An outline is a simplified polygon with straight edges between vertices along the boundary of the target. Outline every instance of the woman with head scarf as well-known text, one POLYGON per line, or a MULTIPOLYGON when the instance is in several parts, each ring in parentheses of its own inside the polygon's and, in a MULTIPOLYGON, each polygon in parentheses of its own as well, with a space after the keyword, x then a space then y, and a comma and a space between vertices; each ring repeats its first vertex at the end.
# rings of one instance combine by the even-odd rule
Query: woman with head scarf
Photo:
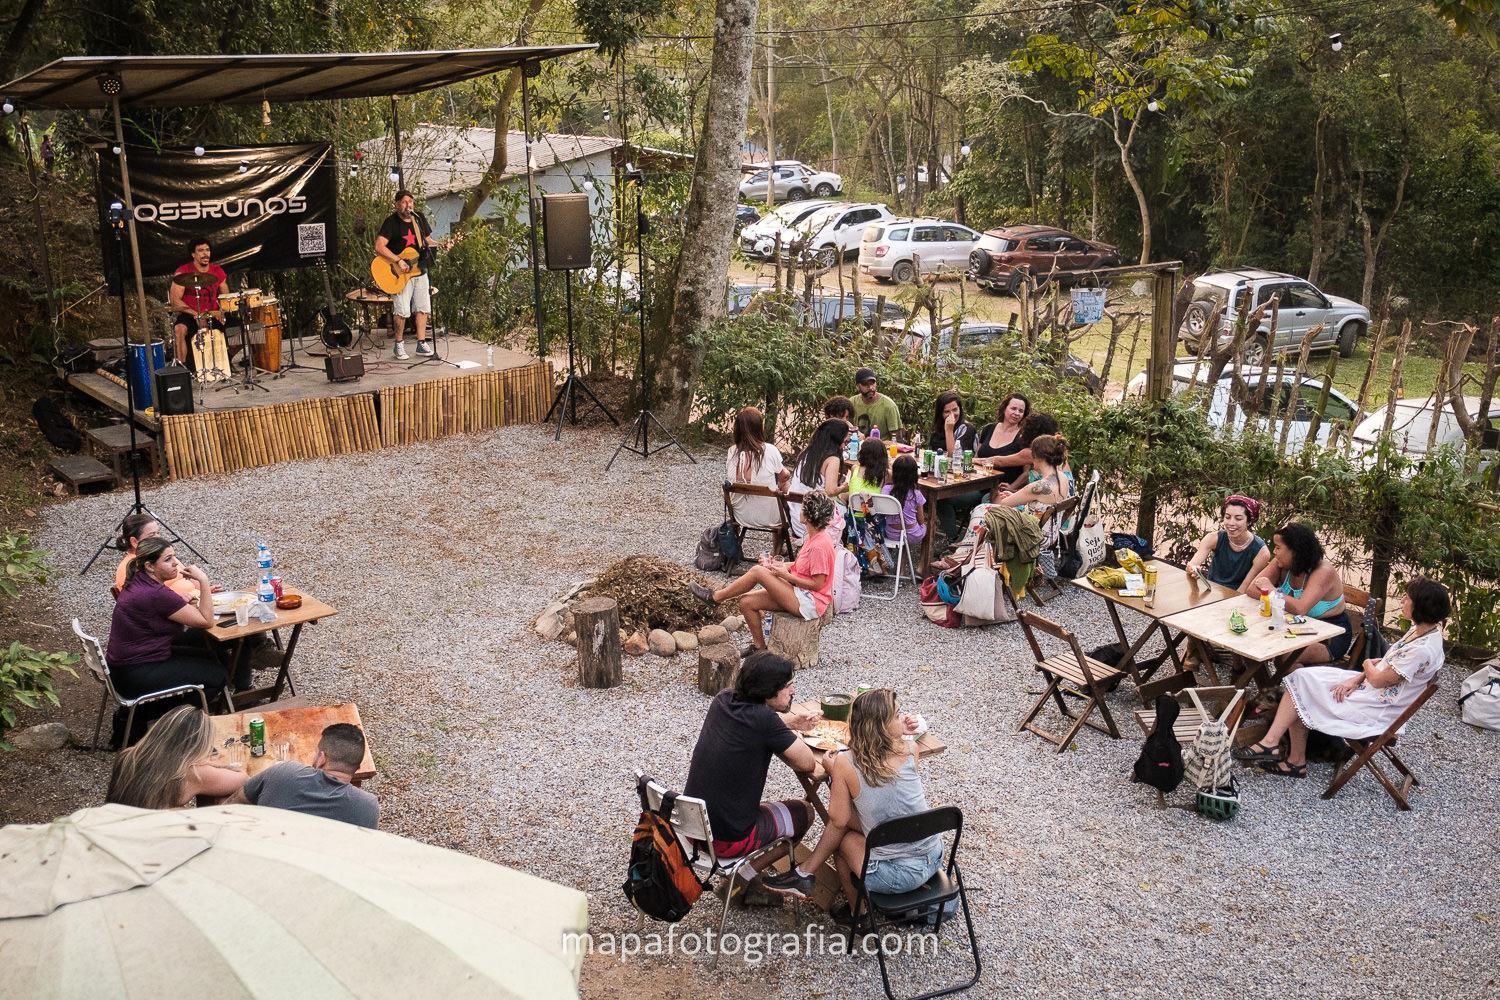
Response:
POLYGON ((1263 540, 1252 531, 1261 510, 1260 502, 1247 496, 1235 494, 1226 498, 1221 506, 1221 527, 1203 536, 1186 567, 1189 573, 1201 575, 1214 583, 1249 594, 1251 584, 1271 562, 1271 552, 1263 540))

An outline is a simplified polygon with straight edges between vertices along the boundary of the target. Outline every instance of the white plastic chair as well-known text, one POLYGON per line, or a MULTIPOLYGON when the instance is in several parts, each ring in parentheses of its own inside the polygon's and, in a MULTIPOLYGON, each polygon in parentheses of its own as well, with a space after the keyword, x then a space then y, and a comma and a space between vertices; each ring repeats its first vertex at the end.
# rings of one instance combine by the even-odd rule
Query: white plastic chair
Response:
POLYGON ((79 619, 73 618, 71 627, 81 641, 83 649, 83 661, 90 673, 103 687, 95 731, 90 749, 97 750, 105 709, 111 697, 119 707, 128 709, 124 739, 128 742, 132 728, 135 711, 138 705, 176 697, 193 692, 197 693, 205 714, 210 710, 203 685, 181 685, 131 698, 123 697, 115 687, 101 646, 97 639, 83 631, 79 619))
POLYGON ((901 531, 898 541, 892 542, 888 536, 881 540, 889 548, 894 548, 896 553, 893 591, 889 594, 878 594, 865 589, 862 596, 880 600, 894 600, 898 593, 902 577, 903 558, 914 583, 920 583, 916 575, 915 563, 910 546, 901 503, 892 495, 881 493, 863 493, 850 495, 849 501, 851 509, 859 510, 868 515, 883 515, 889 518, 894 517, 901 531))
MULTIPOLYGON (((744 856, 732 859, 721 859, 716 856, 706 802, 700 798, 677 795, 669 821, 700 879, 706 886, 718 874, 728 874, 729 878, 719 925, 719 935, 722 940, 728 910, 737 880, 747 883, 755 877, 755 870, 750 863, 784 845, 790 855, 792 847, 791 838, 779 838, 744 856), (740 874, 748 866, 749 875, 740 874)), ((654 810, 659 809, 668 789, 637 768, 635 774, 637 785, 645 781, 648 806, 654 810)), ((638 911, 637 930, 644 926, 645 914, 638 911)), ((718 953, 716 949, 713 962, 717 963, 718 953)))

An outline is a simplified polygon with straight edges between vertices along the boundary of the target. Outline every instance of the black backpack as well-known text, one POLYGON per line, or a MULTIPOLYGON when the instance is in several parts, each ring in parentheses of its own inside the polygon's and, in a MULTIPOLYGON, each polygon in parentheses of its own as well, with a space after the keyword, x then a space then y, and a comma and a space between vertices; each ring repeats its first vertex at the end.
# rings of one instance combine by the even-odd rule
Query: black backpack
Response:
POLYGON ((665 792, 658 810, 650 809, 647 794, 647 778, 641 777, 636 784, 642 811, 633 833, 628 876, 622 888, 627 898, 643 913, 657 920, 676 922, 686 916, 704 888, 693 870, 692 863, 669 821, 677 796, 675 792, 665 792))

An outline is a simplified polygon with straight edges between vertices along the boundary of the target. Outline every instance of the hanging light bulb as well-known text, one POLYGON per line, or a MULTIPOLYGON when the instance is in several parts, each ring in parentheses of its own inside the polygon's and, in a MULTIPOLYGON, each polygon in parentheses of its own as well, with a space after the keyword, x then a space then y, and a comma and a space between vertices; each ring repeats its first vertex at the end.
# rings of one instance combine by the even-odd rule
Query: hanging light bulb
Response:
POLYGON ((351 164, 349 167, 349 178, 355 178, 358 176, 359 169, 357 164, 351 164))
POLYGON ((241 161, 238 168, 238 172, 242 174, 248 172, 249 166, 247 161, 241 161))
POLYGON ((393 168, 389 172, 389 178, 392 183, 399 183, 400 179, 400 175, 398 171, 393 168))
POLYGON ((611 110, 607 107, 603 109, 602 116, 603 120, 607 125, 611 120, 611 110))
POLYGON ((1342 37, 1341 33, 1333 33, 1328 36, 1328 40, 1332 51, 1337 52, 1341 51, 1343 47, 1342 37))
POLYGON ((113 145, 111 148, 113 154, 117 156, 121 154, 121 146, 117 145, 113 145))
POLYGON ((202 157, 205 153, 205 147, 201 145, 196 145, 193 151, 195 156, 202 157))
POLYGON ((270 105, 268 100, 262 100, 262 115, 261 124, 264 126, 270 126, 272 122, 270 111, 270 105))
POLYGON ((960 152, 961 156, 967 157, 971 155, 972 149, 968 138, 964 137, 960 139, 960 152))
POLYGON ((10 114, 16 109, 12 102, 7 99, 0 106, 0 110, 6 115, 10 114))
POLYGON ((1147 101, 1147 110, 1151 112, 1157 112, 1159 109, 1159 102, 1153 97, 1147 101))
POLYGON ((596 189, 592 178, 586 178, 583 182, 583 187, 586 192, 591 193, 596 189))

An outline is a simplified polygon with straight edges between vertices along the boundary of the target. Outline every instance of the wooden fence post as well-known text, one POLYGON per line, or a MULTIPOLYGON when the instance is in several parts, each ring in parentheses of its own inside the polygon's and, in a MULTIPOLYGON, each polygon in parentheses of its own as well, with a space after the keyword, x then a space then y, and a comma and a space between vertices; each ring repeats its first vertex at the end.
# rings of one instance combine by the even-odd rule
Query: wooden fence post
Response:
MULTIPOLYGON (((1150 354, 1147 365, 1146 395, 1152 406, 1157 408, 1170 397, 1171 390, 1172 368, 1175 357, 1177 331, 1172 325, 1176 280, 1180 270, 1176 267, 1156 271, 1153 277, 1153 298, 1150 354)), ((1154 541, 1158 487, 1156 477, 1148 475, 1143 481, 1136 528, 1136 533, 1149 542, 1154 541)))

